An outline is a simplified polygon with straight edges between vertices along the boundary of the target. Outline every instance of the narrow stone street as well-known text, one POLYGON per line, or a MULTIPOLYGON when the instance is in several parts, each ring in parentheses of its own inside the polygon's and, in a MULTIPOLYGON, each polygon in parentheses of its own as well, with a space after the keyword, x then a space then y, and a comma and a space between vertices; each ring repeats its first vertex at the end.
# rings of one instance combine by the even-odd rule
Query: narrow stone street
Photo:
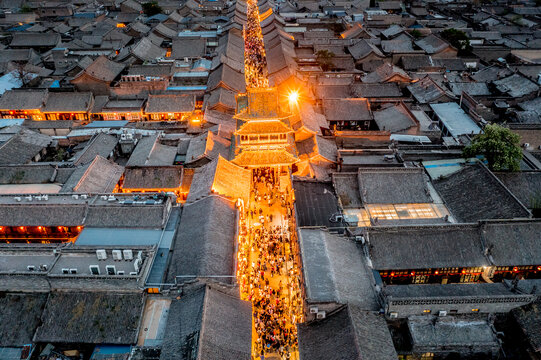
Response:
POLYGON ((239 239, 239 262, 238 278, 243 299, 251 301, 253 305, 253 339, 252 354, 254 359, 268 358, 287 359, 298 359, 296 323, 302 320, 302 302, 299 287, 299 269, 297 265, 297 244, 294 230, 293 199, 289 176, 278 177, 270 168, 254 170, 251 195, 241 217, 241 235, 239 239))

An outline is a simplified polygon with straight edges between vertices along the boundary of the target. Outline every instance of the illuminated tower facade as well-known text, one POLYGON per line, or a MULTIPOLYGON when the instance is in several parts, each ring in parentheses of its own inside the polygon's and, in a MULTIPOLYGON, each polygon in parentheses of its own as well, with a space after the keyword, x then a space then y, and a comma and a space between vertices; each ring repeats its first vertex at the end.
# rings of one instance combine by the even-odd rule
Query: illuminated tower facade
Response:
POLYGON ((235 116, 237 123, 235 134, 235 152, 233 162, 240 166, 252 168, 266 166, 289 166, 297 161, 293 132, 289 122, 290 114, 282 111, 279 105, 279 99, 277 89, 269 86, 267 67, 267 62, 259 17, 259 11, 256 0, 247 0, 247 22, 244 28, 245 55, 244 68, 247 93, 237 95, 237 112, 235 116))

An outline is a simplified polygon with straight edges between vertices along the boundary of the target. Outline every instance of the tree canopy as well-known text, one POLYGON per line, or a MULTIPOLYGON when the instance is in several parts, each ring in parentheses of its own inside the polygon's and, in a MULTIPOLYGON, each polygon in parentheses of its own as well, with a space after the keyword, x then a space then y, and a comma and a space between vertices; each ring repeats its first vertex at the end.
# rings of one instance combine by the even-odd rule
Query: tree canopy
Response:
POLYGON ((333 69, 334 65, 332 60, 335 56, 336 55, 332 52, 328 50, 324 49, 325 50, 321 50, 317 51, 316 56, 317 60, 323 71, 328 71, 333 69))
POLYGON ((476 136, 473 140, 471 144, 464 149, 464 156, 469 157, 477 155, 484 155, 488 163, 489 169, 497 171, 504 170, 515 171, 519 170, 520 161, 522 158, 522 151, 520 147, 520 137, 509 129, 496 124, 490 124, 484 127, 484 132, 476 136))
POLYGON ((468 37, 466 33, 460 30, 455 29, 451 28, 445 30, 440 33, 441 36, 448 41, 454 47, 458 50, 459 54, 466 54, 471 52, 472 48, 468 37))
POLYGON ((156 1, 152 1, 144 3, 142 5, 144 13, 148 16, 151 16, 162 13, 162 9, 158 4, 156 1))

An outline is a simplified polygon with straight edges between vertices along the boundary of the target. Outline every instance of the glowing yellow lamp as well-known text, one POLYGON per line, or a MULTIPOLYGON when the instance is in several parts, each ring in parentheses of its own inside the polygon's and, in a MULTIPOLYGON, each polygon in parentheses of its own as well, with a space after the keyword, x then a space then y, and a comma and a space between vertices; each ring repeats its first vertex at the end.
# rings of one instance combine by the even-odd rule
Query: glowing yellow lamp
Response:
POLYGON ((289 99, 290 104, 297 104, 299 100, 299 95, 298 91, 291 91, 288 96, 288 101, 289 99))

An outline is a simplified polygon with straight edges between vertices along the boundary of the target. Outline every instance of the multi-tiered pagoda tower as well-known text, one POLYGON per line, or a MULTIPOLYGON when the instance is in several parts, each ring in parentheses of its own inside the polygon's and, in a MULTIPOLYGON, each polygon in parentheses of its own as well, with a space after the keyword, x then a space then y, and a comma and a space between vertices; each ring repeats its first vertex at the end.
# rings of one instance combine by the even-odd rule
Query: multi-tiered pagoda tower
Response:
POLYGON ((297 161, 293 132, 289 122, 290 114, 282 111, 279 105, 279 96, 276 88, 269 86, 267 67, 267 62, 259 18, 259 11, 256 0, 248 0, 247 5, 247 23, 244 29, 245 53, 245 77, 247 93, 237 95, 237 113, 235 117, 237 121, 237 129, 235 133, 235 151, 233 163, 247 168, 289 166, 297 161))

